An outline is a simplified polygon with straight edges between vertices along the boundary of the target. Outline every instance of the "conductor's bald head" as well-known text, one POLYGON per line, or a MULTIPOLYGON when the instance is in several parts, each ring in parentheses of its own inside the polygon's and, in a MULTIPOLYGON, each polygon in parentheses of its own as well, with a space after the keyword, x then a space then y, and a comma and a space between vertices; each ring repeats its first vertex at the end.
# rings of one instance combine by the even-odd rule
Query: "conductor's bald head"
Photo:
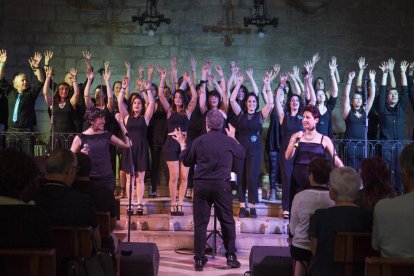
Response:
POLYGON ((206 116, 206 122, 207 132, 210 128, 210 130, 222 130, 224 122, 224 118, 221 112, 217 110, 213 109, 212 109, 210 110, 209 110, 206 116))

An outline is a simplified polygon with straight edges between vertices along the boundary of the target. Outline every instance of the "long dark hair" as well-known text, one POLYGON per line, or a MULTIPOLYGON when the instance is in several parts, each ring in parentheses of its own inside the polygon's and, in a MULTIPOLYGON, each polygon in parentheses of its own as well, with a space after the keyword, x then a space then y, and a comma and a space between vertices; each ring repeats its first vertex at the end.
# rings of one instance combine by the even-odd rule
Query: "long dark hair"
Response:
POLYGON ((67 86, 68 90, 68 95, 65 99, 66 103, 70 98, 72 93, 71 92, 70 85, 66 82, 59 82, 61 83, 57 84, 54 90, 53 103, 57 104, 58 103, 60 102, 59 87, 62 85, 67 86))
POLYGON ((182 114, 186 112, 187 106, 186 95, 185 91, 184 91, 180 89, 176 90, 173 96, 171 107, 171 111, 174 112, 178 112, 177 109, 177 105, 176 107, 174 99, 176 94, 179 93, 181 95, 182 99, 182 111, 181 109, 180 114, 182 114))
MULTIPOLYGON (((129 113, 130 116, 134 116, 132 115, 134 114, 132 106, 135 99, 139 99, 141 101, 142 107, 141 111, 139 115, 142 116, 145 112, 145 104, 146 104, 145 100, 142 96, 137 93, 132 93, 128 101, 129 113)), ((150 90, 149 93, 152 93, 150 90)))
POLYGON ((293 97, 297 97, 299 101, 300 105, 299 106, 298 113, 296 114, 303 114, 303 109, 304 107, 303 100, 299 95, 295 94, 288 94, 288 97, 285 106, 285 111, 291 114, 290 102, 293 97))

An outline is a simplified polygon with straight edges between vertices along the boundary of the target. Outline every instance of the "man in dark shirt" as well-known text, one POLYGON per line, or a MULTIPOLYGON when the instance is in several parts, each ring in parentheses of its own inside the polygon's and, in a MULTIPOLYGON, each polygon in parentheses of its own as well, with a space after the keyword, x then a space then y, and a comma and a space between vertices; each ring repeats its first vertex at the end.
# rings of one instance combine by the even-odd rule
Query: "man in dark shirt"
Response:
POLYGON ((235 223, 232 210, 232 189, 229 181, 232 166, 233 158, 241 159, 245 157, 245 149, 239 144, 235 138, 235 129, 230 125, 226 130, 228 137, 221 133, 224 121, 222 114, 217 110, 210 110, 206 117, 206 122, 207 134, 200 136, 193 141, 188 150, 185 141, 185 136, 180 130, 176 130, 175 138, 179 143, 181 147, 180 159, 185 166, 196 165, 193 179, 194 181, 194 190, 193 209, 194 223, 195 271, 202 271, 207 259, 205 256, 205 248, 206 232, 210 217, 210 210, 213 203, 219 220, 222 227, 223 240, 226 251, 227 265, 233 268, 238 268, 240 265, 235 254, 236 250, 235 245, 235 223))
POLYGON ((394 174, 394 188, 397 194, 402 194, 403 190, 401 179, 401 171, 399 161, 399 157, 402 147, 400 141, 405 140, 405 115, 408 102, 408 91, 406 71, 408 66, 407 62, 403 61, 400 66, 401 70, 401 91, 399 94, 396 88, 391 87, 387 89, 386 86, 388 71, 389 71, 386 67, 383 72, 379 98, 379 109, 380 139, 385 141, 382 144, 382 158, 387 162, 394 174))
MULTIPOLYGON (((0 50, 0 89, 5 90, 8 101, 8 132, 12 132, 16 133, 23 132, 32 132, 34 127, 36 124, 35 105, 37 97, 42 88, 42 83, 44 79, 43 73, 40 69, 39 65, 42 58, 41 53, 35 53, 34 57, 30 58, 29 62, 37 78, 34 82, 32 86, 30 86, 24 73, 16 73, 13 78, 13 85, 9 84, 4 77, 4 69, 7 59, 7 54, 6 50, 0 50)), ((33 156, 33 147, 30 134, 14 134, 7 136, 6 147, 11 147, 25 152, 33 156)))
POLYGON ((328 276, 343 275, 343 267, 336 265, 332 262, 334 245, 335 232, 372 232, 372 212, 359 207, 353 203, 356 198, 361 183, 361 179, 354 169, 349 167, 340 167, 331 172, 330 177, 330 187, 329 194, 331 199, 335 201, 335 205, 329 208, 316 210, 314 215, 312 216, 310 225, 311 249, 313 256, 311 260, 311 270, 312 276, 328 276))
POLYGON ((82 194, 70 189, 75 177, 77 169, 77 161, 75 156, 70 150, 62 149, 52 151, 46 162, 46 181, 40 187, 34 197, 37 205, 46 210, 54 225, 59 226, 76 226, 74 227, 91 226, 93 229, 93 235, 92 239, 95 250, 100 249, 101 242, 95 208, 93 202, 89 196, 82 194))

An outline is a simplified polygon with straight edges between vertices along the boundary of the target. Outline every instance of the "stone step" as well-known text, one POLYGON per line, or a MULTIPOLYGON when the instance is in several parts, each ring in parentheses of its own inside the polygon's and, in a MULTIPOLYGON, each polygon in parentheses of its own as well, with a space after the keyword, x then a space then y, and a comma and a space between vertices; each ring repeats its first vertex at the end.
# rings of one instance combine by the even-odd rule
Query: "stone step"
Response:
MULTIPOLYGON (((148 215, 161 214, 170 214, 171 206, 169 197, 158 197, 156 198, 144 198, 143 203, 144 214, 148 215)), ((263 200, 263 201, 255 205, 258 217, 262 216, 269 217, 282 217, 283 210, 282 209, 280 200, 274 201, 269 201, 263 200)), ((183 202, 182 209, 185 215, 192 215, 193 208, 191 200, 187 199, 183 202)), ((120 210, 121 216, 126 214, 128 203, 128 199, 121 199, 121 208, 120 210)), ((238 216, 239 210, 239 204, 237 201, 233 201, 233 212, 235 216, 238 216)), ((135 214, 136 212, 137 204, 135 200, 131 204, 135 214)), ((212 215, 213 213, 213 207, 212 209, 212 215)))
MULTIPOLYGON (((159 250, 172 250, 185 249, 194 250, 194 235, 193 231, 139 231, 135 230, 131 232, 131 242, 149 242, 156 243, 159 250)), ((288 246, 287 236, 278 234, 272 235, 241 233, 236 236, 236 249, 242 251, 250 251, 252 246, 259 245, 288 246)), ((222 239, 218 236, 216 236, 217 253, 224 252, 222 239)), ((122 241, 127 241, 126 236, 128 232, 125 230, 115 232, 122 241)), ((211 248, 212 244, 213 238, 212 235, 207 243, 211 248)))

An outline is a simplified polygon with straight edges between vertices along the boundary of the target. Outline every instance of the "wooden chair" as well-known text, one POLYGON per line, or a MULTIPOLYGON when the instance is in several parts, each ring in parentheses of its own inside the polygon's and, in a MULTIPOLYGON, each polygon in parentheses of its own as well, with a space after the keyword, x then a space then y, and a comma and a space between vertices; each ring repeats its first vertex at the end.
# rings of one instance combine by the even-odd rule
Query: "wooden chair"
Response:
POLYGON ((414 259, 396 259, 392 258, 370 257, 365 258, 365 275, 368 276, 414 276, 414 259))
POLYGON ((372 249, 371 243, 372 233, 350 232, 338 232, 335 236, 333 258, 333 262, 337 264, 342 264, 344 267, 344 271, 343 275, 347 276, 358 275, 364 275, 364 269, 365 257, 370 256, 378 256, 378 252, 372 249))
POLYGON ((108 212, 96 212, 96 215, 99 225, 100 234, 102 238, 106 238, 110 236, 110 213, 108 212))
POLYGON ((10 249, 4 248, 0 250, 0 274, 5 275, 15 276, 19 275, 36 276, 52 276, 56 275, 56 270, 55 249, 10 249))
POLYGON ((89 258, 92 253, 92 227, 77 227, 55 226, 53 229, 55 240, 56 252, 56 256, 59 258, 75 259, 76 258, 89 258))

